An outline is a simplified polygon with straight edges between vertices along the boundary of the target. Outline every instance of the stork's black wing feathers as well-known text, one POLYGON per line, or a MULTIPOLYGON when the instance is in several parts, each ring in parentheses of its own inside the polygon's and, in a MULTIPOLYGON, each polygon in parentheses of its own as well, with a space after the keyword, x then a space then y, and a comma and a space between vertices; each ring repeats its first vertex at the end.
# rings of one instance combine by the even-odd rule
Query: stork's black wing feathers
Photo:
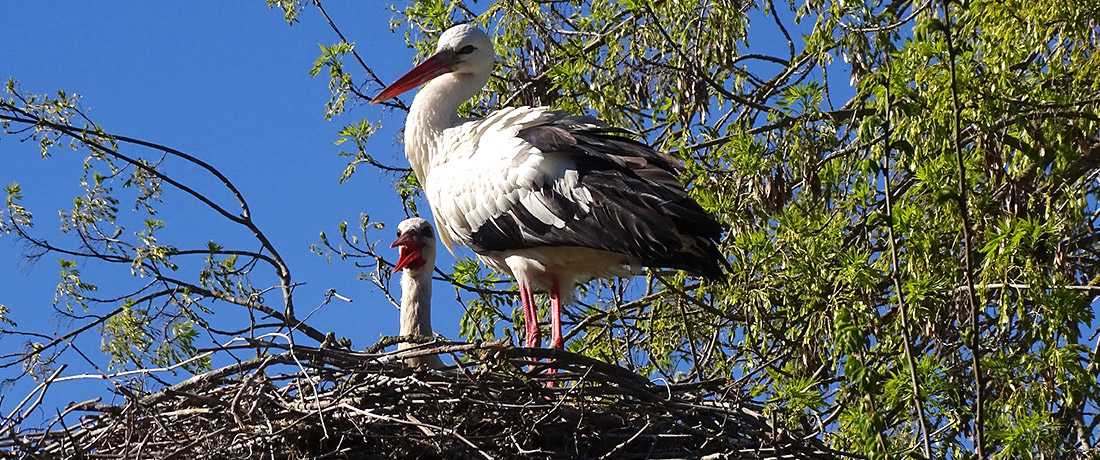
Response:
POLYGON ((680 167, 674 157, 623 136, 623 131, 608 127, 590 118, 564 117, 553 122, 523 129, 517 135, 543 152, 567 156, 574 163, 577 175, 574 183, 563 176, 546 182, 530 194, 529 200, 537 200, 542 217, 519 200, 507 211, 491 218, 474 231, 472 248, 478 252, 511 250, 545 246, 579 246, 600 249, 632 256, 647 266, 681 269, 712 278, 719 278, 726 261, 716 245, 723 229, 719 223, 689 197, 677 177, 680 167), (545 210, 566 223, 561 228, 546 221, 545 210))

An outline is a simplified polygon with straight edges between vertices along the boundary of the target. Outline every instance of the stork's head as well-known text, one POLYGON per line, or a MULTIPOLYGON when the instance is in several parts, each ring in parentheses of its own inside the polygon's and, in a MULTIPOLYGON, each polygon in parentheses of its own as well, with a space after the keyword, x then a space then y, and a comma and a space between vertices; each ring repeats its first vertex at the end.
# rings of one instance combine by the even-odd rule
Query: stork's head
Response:
POLYGON ((435 237, 433 229, 429 222, 424 219, 416 217, 404 220, 398 225, 397 240, 391 244, 391 248, 400 247, 399 258, 394 268, 394 272, 404 269, 412 271, 418 271, 426 267, 430 271, 434 267, 436 252, 435 237))
POLYGON ((440 36, 435 53, 423 62, 389 85, 377 96, 371 100, 371 104, 376 104, 394 97, 441 75, 452 73, 462 76, 467 76, 487 79, 493 69, 495 53, 491 39, 485 32, 469 24, 461 24, 449 28, 440 36))

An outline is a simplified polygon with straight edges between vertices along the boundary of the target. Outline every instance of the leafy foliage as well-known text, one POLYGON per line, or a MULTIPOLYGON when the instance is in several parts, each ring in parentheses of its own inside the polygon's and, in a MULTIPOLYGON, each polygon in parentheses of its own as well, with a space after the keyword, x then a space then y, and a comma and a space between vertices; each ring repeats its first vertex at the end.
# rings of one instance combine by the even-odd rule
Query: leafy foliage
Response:
MULTIPOLYGON (((945 458, 1095 457, 1100 396, 1094 316, 1097 276, 1100 64, 1094 49, 1100 15, 1094 7, 1071 2, 808 2, 777 5, 772 2, 552 1, 499 1, 473 9, 461 1, 395 2, 393 25, 423 57, 433 50, 435 37, 453 23, 468 20, 494 33, 500 65, 488 88, 464 109, 476 115, 507 105, 550 105, 569 112, 596 114, 605 121, 637 131, 648 141, 681 157, 693 196, 728 225, 722 245, 734 265, 727 283, 700 285, 677 277, 617 291, 592 284, 596 304, 573 308, 571 349, 674 380, 724 379, 768 402, 768 411, 841 449, 880 459, 908 455, 945 458)), ((515 299, 480 296, 468 305, 464 334, 478 334, 470 324, 507 330, 519 320, 507 310, 515 299)), ((464 283, 480 287, 499 278, 485 278, 467 261, 453 268, 464 283)))

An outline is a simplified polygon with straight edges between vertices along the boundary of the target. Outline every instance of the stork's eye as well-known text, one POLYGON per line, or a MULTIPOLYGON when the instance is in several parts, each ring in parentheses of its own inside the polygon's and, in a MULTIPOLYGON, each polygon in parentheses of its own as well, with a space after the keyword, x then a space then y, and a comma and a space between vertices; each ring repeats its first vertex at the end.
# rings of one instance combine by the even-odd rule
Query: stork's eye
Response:
POLYGON ((477 49, 475 46, 471 45, 467 45, 462 48, 458 50, 458 54, 470 54, 477 49))

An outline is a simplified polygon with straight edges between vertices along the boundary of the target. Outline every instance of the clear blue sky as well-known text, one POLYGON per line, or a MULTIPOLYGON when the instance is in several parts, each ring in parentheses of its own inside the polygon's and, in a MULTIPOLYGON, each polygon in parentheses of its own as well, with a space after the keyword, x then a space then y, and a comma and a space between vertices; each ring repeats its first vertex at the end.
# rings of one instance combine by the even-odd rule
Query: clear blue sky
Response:
MULTIPOLYGON (((182 150, 214 165, 232 180, 249 200, 255 219, 287 260, 296 281, 308 283, 295 293, 299 317, 318 305, 329 287, 352 299, 355 303, 333 302, 312 316, 310 324, 352 338, 359 349, 397 331, 398 313, 372 285, 355 279, 361 270, 346 262, 328 262, 308 250, 322 230, 334 235, 339 221, 356 222, 361 212, 391 225, 375 235, 388 249, 396 223, 404 217, 390 177, 364 167, 347 184, 337 184, 346 161, 337 155, 336 132, 344 123, 361 118, 383 119, 386 128, 374 137, 370 153, 388 164, 406 165, 396 133, 405 116, 357 101, 349 103, 350 113, 332 121, 324 120, 324 103, 329 97, 327 77, 311 78, 307 73, 319 53, 318 43, 333 44, 338 39, 315 9, 308 9, 292 27, 262 2, 136 2, 76 5, 59 2, 5 2, 0 9, 0 78, 14 77, 26 92, 53 94, 58 89, 80 94, 91 118, 109 132, 147 140, 182 150)), ((57 210, 71 207, 85 153, 59 149, 49 160, 40 158, 34 142, 20 142, 19 136, 0 137, 0 184, 20 183, 37 229, 58 245, 72 242, 57 233, 57 210)), ((21 258, 25 248, 13 235, 0 236, 0 303, 9 307, 21 330, 60 334, 84 323, 66 319, 53 311, 52 302, 58 277, 57 256, 47 256, 34 265, 21 258)), ((389 29, 390 14, 381 2, 331 2, 325 5, 343 32, 383 80, 392 80, 413 65, 413 53, 389 29)), ((159 217, 167 223, 161 242, 181 246, 213 239, 226 242, 249 241, 247 234, 229 232, 196 202, 168 189, 159 217)), ((436 285, 435 330, 449 337, 457 337, 459 311, 450 287, 436 285)), ((91 282, 101 285, 104 294, 122 294, 109 286, 135 284, 126 267, 89 263, 79 266, 91 282)), ((84 381, 57 388, 42 417, 54 411, 48 406, 103 393, 106 383, 84 381)), ((6 387, 0 409, 4 416, 29 388, 24 383, 6 387)), ((93 332, 77 345, 101 366, 108 361, 98 350, 98 334, 93 332)), ((27 339, 0 336, 0 354, 20 351, 27 339)), ((182 171, 182 180, 215 190, 213 181, 182 171)), ((0 370, 0 380, 14 376, 19 370, 0 370)), ((260 276, 256 284, 274 283, 274 277, 260 276)), ((267 304, 280 305, 277 294, 267 297, 267 304)), ((87 367, 77 364, 70 373, 87 371, 87 367)), ((223 319, 235 313, 218 311, 223 319)), ((444 253, 440 264, 451 263, 444 253)), ((257 249, 251 242, 241 248, 257 249)))

